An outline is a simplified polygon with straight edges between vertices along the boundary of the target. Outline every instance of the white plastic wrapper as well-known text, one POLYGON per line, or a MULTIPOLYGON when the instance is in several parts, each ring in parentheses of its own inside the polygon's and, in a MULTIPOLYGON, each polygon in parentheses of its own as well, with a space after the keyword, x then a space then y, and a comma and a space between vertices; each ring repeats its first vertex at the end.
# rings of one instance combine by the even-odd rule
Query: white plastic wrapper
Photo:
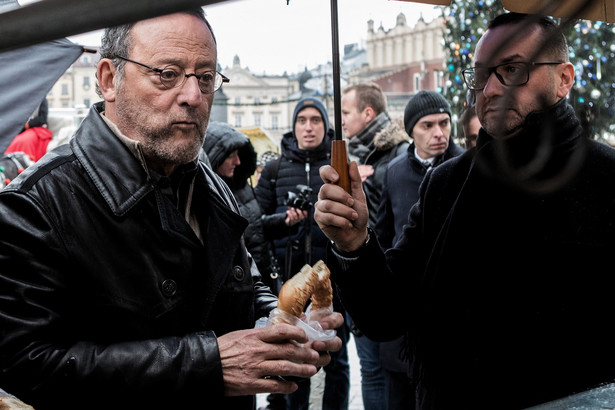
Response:
POLYGON ((334 312, 332 306, 326 309, 311 310, 311 302, 307 310, 304 315, 300 318, 277 309, 272 310, 267 321, 267 325, 278 323, 285 323, 298 326, 304 330, 307 336, 310 341, 326 341, 331 340, 336 336, 336 332, 334 329, 324 330, 318 321, 322 317, 334 312))

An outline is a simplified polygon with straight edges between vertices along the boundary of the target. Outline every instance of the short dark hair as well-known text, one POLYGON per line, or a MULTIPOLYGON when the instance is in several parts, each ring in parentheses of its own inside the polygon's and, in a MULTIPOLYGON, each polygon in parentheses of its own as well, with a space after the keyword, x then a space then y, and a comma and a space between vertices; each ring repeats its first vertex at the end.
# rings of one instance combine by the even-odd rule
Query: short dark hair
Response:
POLYGON ((362 112, 366 107, 371 107, 377 115, 387 110, 386 109, 386 98, 381 88, 378 84, 372 82, 366 83, 352 85, 343 90, 343 95, 354 90, 356 94, 356 100, 359 111, 362 112))
POLYGON ((564 62, 569 62, 569 50, 566 38, 559 26, 552 18, 533 14, 527 14, 510 12, 499 15, 490 21, 487 28, 491 29, 499 26, 524 23, 528 26, 535 24, 539 26, 542 32, 541 53, 564 62))

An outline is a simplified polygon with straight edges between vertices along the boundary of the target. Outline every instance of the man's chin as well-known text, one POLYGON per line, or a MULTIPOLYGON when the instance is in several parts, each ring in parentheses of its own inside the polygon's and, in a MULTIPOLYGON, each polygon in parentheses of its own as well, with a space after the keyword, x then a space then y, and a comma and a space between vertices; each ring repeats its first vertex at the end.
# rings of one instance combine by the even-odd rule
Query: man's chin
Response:
POLYGON ((485 130, 489 136, 496 140, 504 140, 514 136, 518 134, 522 130, 519 127, 512 129, 504 127, 491 127, 493 128, 485 129, 485 130))

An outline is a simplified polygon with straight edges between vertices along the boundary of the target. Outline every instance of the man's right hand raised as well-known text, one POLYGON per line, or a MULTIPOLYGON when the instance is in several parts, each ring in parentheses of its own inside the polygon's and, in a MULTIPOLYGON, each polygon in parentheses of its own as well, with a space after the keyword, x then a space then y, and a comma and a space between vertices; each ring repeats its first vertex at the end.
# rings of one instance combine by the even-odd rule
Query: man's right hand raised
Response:
POLYGON ((320 168, 320 175, 325 184, 321 187, 315 207, 314 219, 328 238, 333 241, 339 250, 345 252, 351 252, 362 246, 367 237, 367 230, 368 212, 365 193, 364 193, 357 163, 353 161, 349 164, 350 194, 342 188, 335 184, 340 177, 332 166, 327 165, 320 168))

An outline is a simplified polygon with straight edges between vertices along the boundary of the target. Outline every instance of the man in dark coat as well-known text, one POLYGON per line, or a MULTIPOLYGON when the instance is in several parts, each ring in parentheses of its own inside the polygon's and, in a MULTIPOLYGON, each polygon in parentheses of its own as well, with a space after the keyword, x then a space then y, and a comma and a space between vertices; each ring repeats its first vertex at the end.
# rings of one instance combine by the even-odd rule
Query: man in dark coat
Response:
POLYGON ((344 89, 341 101, 342 119, 342 124, 348 143, 349 159, 357 161, 362 172, 363 183, 370 211, 370 226, 376 226, 376 215, 380 199, 385 172, 389 162, 406 151, 410 144, 410 137, 400 125, 400 121, 393 121, 386 110, 386 97, 379 86, 374 83, 363 83, 350 86, 344 89))
MULTIPOLYGON (((0 193, 0 385, 37 409, 136 409, 205 408, 252 409, 256 392, 291 393, 297 384, 266 376, 312 376, 321 362, 318 351, 340 348, 340 339, 308 345, 304 332, 295 326, 279 325, 255 329, 255 321, 276 306, 276 298, 262 282, 241 238, 248 221, 240 216, 227 186, 197 159, 205 134, 214 95, 225 77, 216 72, 217 55, 215 39, 201 8, 107 29, 103 36, 97 79, 104 102, 94 104, 69 144, 62 145, 28 168, 0 193)), ((325 327, 338 327, 343 319, 334 313, 325 327)))
MULTIPOLYGON (((333 131, 329 126, 327 110, 319 99, 308 97, 299 101, 294 109, 293 120, 293 130, 283 135, 281 146, 281 158, 268 163, 263 170, 256 188, 257 198, 265 214, 284 213, 288 207, 286 201, 288 191, 300 195, 299 185, 303 185, 311 190, 305 192, 305 197, 298 202, 304 203, 307 217, 299 226, 298 232, 292 233, 284 239, 275 241, 276 255, 280 260, 284 260, 283 277, 287 279, 298 272, 306 264, 312 265, 319 260, 326 260, 327 239, 313 219, 313 204, 316 200, 318 191, 323 183, 318 171, 321 166, 330 164, 331 146, 333 131)), ((337 329, 337 334, 342 340, 343 346, 341 350, 332 354, 332 362, 324 368, 326 374, 323 401, 324 409, 344 409, 348 407, 349 395, 349 369, 346 346, 349 334, 348 326, 344 324, 337 329)), ((298 391, 288 396, 289 408, 295 410, 308 409, 309 403, 310 381, 301 382, 298 391)), ((336 312, 345 313, 335 291, 333 306, 336 312)))
POLYGON ((566 97, 574 83, 574 67, 569 61, 566 39, 552 19, 509 13, 494 18, 476 47, 474 67, 465 71, 466 84, 476 91, 476 109, 482 125, 476 148, 441 164, 425 176, 417 204, 412 208, 409 221, 394 248, 383 253, 376 238, 367 229, 367 208, 356 164, 350 165, 351 195, 333 183, 339 178, 330 166, 320 170, 326 183, 320 191, 314 218, 334 244, 329 262, 344 303, 359 328, 372 337, 387 340, 405 334, 415 359, 412 373, 418 381, 416 406, 420 409, 521 409, 568 396, 615 380, 615 352, 609 339, 598 334, 615 315, 612 293, 615 278, 610 269, 615 239, 615 149, 587 138, 566 97))
POLYGON ((410 99, 405 108, 404 120, 406 131, 414 140, 405 154, 394 159, 389 165, 385 172, 382 191, 377 212, 377 223, 373 227, 383 248, 390 249, 401 234, 403 227, 407 222, 410 208, 418 201, 419 187, 428 170, 436 167, 445 161, 462 153, 465 151, 455 144, 451 137, 451 113, 450 106, 446 99, 438 93, 433 91, 421 91, 410 99))

